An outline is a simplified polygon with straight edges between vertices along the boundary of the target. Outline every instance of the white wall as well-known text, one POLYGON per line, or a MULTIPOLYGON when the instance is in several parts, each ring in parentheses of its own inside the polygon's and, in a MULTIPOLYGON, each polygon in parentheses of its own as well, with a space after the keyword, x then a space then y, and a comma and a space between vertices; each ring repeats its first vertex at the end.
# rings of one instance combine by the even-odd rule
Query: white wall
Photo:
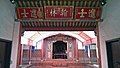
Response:
POLYGON ((106 49, 106 45, 105 41, 110 40, 116 38, 120 38, 120 0, 107 0, 107 4, 103 7, 103 15, 102 19, 103 17, 103 22, 100 22, 99 25, 100 39, 100 44, 101 54, 102 68, 108 68, 107 58, 106 49))
POLYGON ((11 4, 10 0, 0 0, 0 38, 8 40, 12 40, 13 24, 14 22, 14 12, 15 8, 14 10, 14 6, 15 5, 11 4))
POLYGON ((14 8, 15 4, 14 6, 10 1, 11 0, 0 0, 0 38, 3 39, 12 41, 12 45, 11 58, 12 64, 11 62, 10 68, 16 68, 17 53, 18 46, 19 32, 19 23, 14 21, 15 11, 15 6, 14 8))

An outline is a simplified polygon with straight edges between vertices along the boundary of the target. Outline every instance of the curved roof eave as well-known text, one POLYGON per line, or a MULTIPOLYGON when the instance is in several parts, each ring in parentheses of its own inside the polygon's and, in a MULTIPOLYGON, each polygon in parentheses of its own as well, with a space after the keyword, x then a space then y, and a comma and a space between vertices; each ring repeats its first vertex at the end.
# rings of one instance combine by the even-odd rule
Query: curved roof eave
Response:
POLYGON ((70 32, 59 32, 61 33, 57 32, 58 33, 54 32, 53 33, 49 33, 46 35, 45 35, 40 39, 36 40, 36 42, 37 42, 48 37, 59 34, 67 35, 75 38, 81 42, 86 41, 78 35, 76 34, 74 34, 70 32))

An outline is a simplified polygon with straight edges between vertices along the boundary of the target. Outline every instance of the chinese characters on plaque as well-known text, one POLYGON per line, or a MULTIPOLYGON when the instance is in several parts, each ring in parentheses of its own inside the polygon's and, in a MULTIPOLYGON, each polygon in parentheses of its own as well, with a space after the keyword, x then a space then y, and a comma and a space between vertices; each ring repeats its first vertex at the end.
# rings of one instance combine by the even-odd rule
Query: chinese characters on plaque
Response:
POLYGON ((90 20, 99 19, 101 14, 101 9, 99 8, 86 8, 76 7, 75 10, 75 17, 76 19, 85 20, 83 19, 87 20, 90 20))
POLYGON ((100 19, 101 15, 101 8, 96 8, 82 7, 75 7, 75 8, 72 6, 45 6, 44 8, 44 12, 42 7, 30 7, 26 8, 28 7, 24 8, 17 8, 17 15, 18 19, 45 19, 43 18, 48 19, 50 20, 51 19, 58 19, 56 20, 61 19, 73 19, 74 16, 74 19, 85 20, 91 20, 100 19))
POLYGON ((45 18, 48 19, 72 19, 73 17, 73 9, 75 9, 71 6, 45 6, 44 10, 45 12, 45 18))
POLYGON ((32 8, 33 7, 29 8, 17 8, 17 13, 18 19, 42 19, 43 17, 43 9, 41 8, 36 8, 38 7, 34 8, 36 7, 32 8))

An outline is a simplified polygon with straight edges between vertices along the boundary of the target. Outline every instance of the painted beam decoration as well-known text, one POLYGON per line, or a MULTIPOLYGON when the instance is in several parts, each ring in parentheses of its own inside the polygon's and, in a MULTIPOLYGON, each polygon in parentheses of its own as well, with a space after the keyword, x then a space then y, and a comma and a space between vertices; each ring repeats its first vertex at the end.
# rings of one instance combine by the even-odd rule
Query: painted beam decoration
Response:
POLYGON ((25 19, 42 19, 43 17, 43 8, 38 7, 40 8, 34 7, 29 7, 31 8, 27 7, 29 8, 17 8, 17 15, 18 19, 22 19, 20 20, 25 19))
POLYGON ((74 7, 72 6, 45 6, 44 9, 45 15, 45 19, 73 19, 73 11, 74 7))
POLYGON ((86 8, 80 7, 76 7, 75 10, 75 19, 86 20, 91 20, 100 19, 101 15, 101 8, 91 8, 87 7, 89 8, 85 7, 86 8))

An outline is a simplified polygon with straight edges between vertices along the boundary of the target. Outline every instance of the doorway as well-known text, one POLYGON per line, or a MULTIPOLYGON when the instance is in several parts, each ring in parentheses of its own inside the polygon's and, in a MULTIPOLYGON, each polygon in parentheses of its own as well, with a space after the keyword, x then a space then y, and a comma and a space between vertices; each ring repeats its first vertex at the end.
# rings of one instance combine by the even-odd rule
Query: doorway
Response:
POLYGON ((107 47, 106 45, 107 51, 108 63, 108 67, 111 68, 120 68, 120 56, 119 52, 120 48, 120 38, 118 39, 116 39, 108 41, 106 43, 107 47))
POLYGON ((2 39, 0 39, 0 68, 10 68, 10 60, 11 52, 11 48, 12 42, 11 41, 7 41, 2 39))
POLYGON ((67 48, 67 43, 62 41, 57 41, 53 43, 53 52, 52 50, 53 54, 52 52, 52 58, 55 59, 67 59, 67 52, 66 54, 67 48))

